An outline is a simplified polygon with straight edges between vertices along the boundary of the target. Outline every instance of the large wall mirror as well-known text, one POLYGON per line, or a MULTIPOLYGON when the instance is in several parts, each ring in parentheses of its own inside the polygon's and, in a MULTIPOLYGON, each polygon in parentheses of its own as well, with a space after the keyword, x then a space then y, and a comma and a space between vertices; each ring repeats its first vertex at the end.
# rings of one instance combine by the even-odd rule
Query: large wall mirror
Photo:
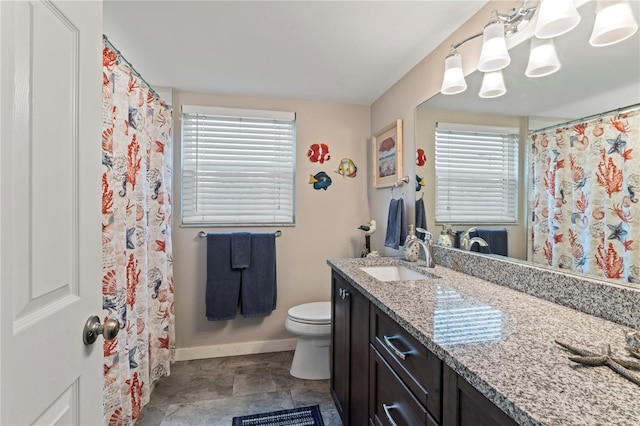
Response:
MULTIPOLYGON (((533 149, 527 134, 532 131, 569 122, 569 128, 586 118, 640 104, 640 31, 625 41, 606 47, 591 47, 589 40, 595 18, 596 1, 590 1, 579 8, 581 22, 575 29, 555 39, 555 44, 562 67, 559 71, 546 77, 528 78, 524 73, 528 62, 530 43, 525 41, 510 49, 511 63, 503 72, 507 93, 499 98, 485 99, 478 97, 483 75, 477 71, 467 77, 468 90, 458 95, 436 95, 416 108, 416 148, 425 150, 428 160, 423 166, 416 166, 416 174, 427 182, 418 197, 422 196, 426 205, 429 229, 436 234, 443 228, 435 222, 435 174, 434 151, 436 122, 491 126, 517 127, 520 131, 518 174, 518 223, 505 225, 501 224, 494 226, 508 229, 509 257, 526 261, 535 260, 528 243, 532 230, 532 217, 530 204, 534 196, 529 168, 533 149)), ((628 206, 626 214, 640 226, 640 202, 628 206)), ((617 283, 640 286, 635 276, 611 280, 617 283)), ((640 15, 640 2, 631 1, 636 20, 640 15)), ((606 227, 598 233, 605 236, 605 246, 613 232, 606 227)), ((468 228, 469 223, 453 225, 454 230, 468 228)), ((627 135, 636 139, 640 137, 638 128, 627 135)), ((599 142, 610 151, 612 146, 606 140, 599 142)), ((640 258, 640 251, 625 254, 640 258)), ((640 157, 640 152, 634 153, 633 157, 640 157)), ((482 203, 481 195, 478 195, 478 203, 482 203)), ((596 151, 596 146, 592 145, 589 149, 596 151)), ((485 229, 493 226, 478 225, 485 229)), ((609 279, 594 273, 598 278, 609 279)))

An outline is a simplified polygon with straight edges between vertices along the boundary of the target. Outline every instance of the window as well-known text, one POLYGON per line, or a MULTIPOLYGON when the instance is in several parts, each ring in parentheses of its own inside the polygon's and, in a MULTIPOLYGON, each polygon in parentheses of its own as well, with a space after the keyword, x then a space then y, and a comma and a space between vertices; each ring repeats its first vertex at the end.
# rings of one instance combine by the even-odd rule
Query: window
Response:
POLYGON ((294 224, 295 160, 295 114, 288 112, 247 110, 183 105, 182 110, 182 225, 257 226, 286 225, 294 224))
POLYGON ((518 129, 442 123, 436 125, 435 144, 436 196, 436 222, 441 223, 470 224, 496 224, 517 223, 518 173, 518 129))

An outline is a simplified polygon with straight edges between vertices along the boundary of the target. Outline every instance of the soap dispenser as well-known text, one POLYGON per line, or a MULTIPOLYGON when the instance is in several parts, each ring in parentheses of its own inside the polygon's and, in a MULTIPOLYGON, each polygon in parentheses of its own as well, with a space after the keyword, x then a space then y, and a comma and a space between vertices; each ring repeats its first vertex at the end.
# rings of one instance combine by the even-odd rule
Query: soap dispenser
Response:
POLYGON ((450 225, 443 225, 443 229, 440 234, 436 242, 437 245, 445 247, 454 247, 453 232, 450 225))
POLYGON ((414 229, 414 225, 410 224, 409 227, 409 233, 404 243, 404 256, 406 260, 411 262, 415 262, 419 259, 420 245, 416 243, 418 239, 415 233, 414 229))

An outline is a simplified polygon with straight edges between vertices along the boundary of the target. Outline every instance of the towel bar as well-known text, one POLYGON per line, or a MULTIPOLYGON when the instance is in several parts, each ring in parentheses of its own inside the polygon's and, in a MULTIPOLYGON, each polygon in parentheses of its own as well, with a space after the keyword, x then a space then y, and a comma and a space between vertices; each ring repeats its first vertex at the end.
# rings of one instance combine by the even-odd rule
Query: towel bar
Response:
MULTIPOLYGON (((203 231, 199 231, 197 235, 201 238, 205 238, 207 236, 207 232, 203 231)), ((276 230, 274 233, 276 237, 278 237, 282 235, 282 231, 280 230, 276 230)))

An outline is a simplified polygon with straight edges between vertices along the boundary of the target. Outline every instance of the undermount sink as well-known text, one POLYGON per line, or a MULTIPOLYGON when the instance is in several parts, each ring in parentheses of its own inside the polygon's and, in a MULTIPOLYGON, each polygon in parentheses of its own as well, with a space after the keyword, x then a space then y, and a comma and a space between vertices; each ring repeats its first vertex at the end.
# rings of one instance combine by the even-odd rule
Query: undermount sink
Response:
POLYGON ((413 280, 420 280, 438 278, 437 276, 429 273, 424 274, 401 265, 386 265, 384 266, 380 266, 360 267, 360 269, 380 281, 390 281, 413 280))

